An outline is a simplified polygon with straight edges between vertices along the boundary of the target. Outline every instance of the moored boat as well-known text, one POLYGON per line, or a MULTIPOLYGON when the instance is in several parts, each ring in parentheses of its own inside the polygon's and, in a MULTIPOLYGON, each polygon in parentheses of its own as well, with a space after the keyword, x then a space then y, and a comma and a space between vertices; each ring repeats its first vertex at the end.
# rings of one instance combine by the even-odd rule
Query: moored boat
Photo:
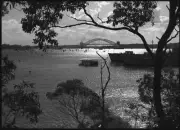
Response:
POLYGON ((133 51, 127 51, 124 53, 108 53, 111 60, 111 62, 118 62, 123 63, 125 58, 129 55, 133 55, 134 54, 133 51))
MULTIPOLYGON (((140 54, 130 54, 132 55, 128 54, 129 55, 121 54, 117 54, 116 52, 116 54, 112 56, 113 55, 109 55, 111 59, 112 62, 121 63, 123 63, 124 66, 142 66, 146 67, 147 66, 151 66, 151 68, 154 64, 152 59, 148 53, 140 54)), ((164 64, 164 66, 169 66, 173 67, 173 66, 175 67, 180 65, 180 62, 178 52, 170 52, 172 53, 167 55, 169 55, 166 60, 164 64)))
POLYGON ((80 66, 98 66, 98 60, 96 59, 82 59, 79 61, 81 61, 79 65, 80 66))

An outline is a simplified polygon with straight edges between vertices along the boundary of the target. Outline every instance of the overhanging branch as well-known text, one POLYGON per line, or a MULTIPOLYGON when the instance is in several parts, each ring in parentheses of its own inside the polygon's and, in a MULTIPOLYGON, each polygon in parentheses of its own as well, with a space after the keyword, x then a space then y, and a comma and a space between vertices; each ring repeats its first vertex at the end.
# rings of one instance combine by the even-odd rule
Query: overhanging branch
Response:
POLYGON ((166 4, 167 9, 170 10, 170 9, 166 4))
POLYGON ((157 39, 160 40, 160 38, 156 36, 157 39))
POLYGON ((101 22, 102 23, 106 23, 108 21, 103 21, 99 16, 99 12, 97 16, 97 17, 101 22))
POLYGON ((171 35, 171 34, 175 28, 176 24, 177 26, 177 22, 179 15, 178 17, 179 8, 179 6, 176 12, 176 6, 178 5, 174 4, 174 1, 170 1, 170 5, 169 16, 169 22, 168 26, 166 30, 162 36, 160 42, 159 40, 157 51, 155 52, 159 52, 163 51, 163 49, 170 40, 170 39, 172 40, 173 38, 170 38, 168 41, 168 39, 171 35))
POLYGON ((87 22, 91 22, 92 24, 92 21, 84 20, 80 19, 67 15, 67 17, 69 17, 76 20, 76 21, 87 22))
POLYGON ((143 35, 142 36, 139 32, 135 32, 135 34, 139 36, 143 42, 145 48, 148 52, 152 58, 153 60, 154 56, 154 55, 152 51, 148 45, 143 35))
MULTIPOLYGON (((102 28, 110 30, 119 30, 117 31, 122 30, 128 30, 128 31, 133 33, 134 34, 138 35, 141 39, 143 42, 145 48, 151 56, 153 59, 154 57, 154 56, 145 39, 144 36, 139 33, 137 29, 134 30, 132 27, 128 26, 121 27, 117 28, 110 27, 98 24, 88 12, 87 14, 87 10, 85 8, 85 6, 83 9, 85 14, 91 19, 91 21, 85 20, 80 20, 84 22, 82 23, 75 24, 63 26, 52 26, 55 27, 64 28, 76 26, 81 25, 91 25, 93 26, 102 28)), ((74 18, 75 20, 80 21, 78 18, 78 20, 75 18, 74 18)))
POLYGON ((52 28, 53 27, 66 28, 75 26, 84 25, 90 25, 94 26, 94 24, 85 22, 83 23, 74 24, 70 25, 62 26, 57 25, 50 27, 52 28))
POLYGON ((89 14, 88 14, 85 8, 85 6, 83 9, 85 14, 90 18, 95 25, 99 24, 93 19, 93 17, 89 14))
POLYGON ((171 41, 172 39, 177 38, 175 37, 179 34, 179 30, 178 32, 176 28, 175 27, 176 32, 177 33, 168 40, 167 39, 167 43, 171 41))

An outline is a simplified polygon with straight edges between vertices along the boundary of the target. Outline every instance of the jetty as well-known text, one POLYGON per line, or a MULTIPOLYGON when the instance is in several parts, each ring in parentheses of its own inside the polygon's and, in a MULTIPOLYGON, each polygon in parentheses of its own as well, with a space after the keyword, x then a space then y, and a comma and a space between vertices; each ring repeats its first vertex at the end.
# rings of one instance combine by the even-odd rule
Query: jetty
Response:
POLYGON ((81 61, 79 65, 80 66, 87 66, 85 67, 90 66, 95 66, 93 67, 98 66, 98 59, 92 59, 84 58, 79 61, 81 61))

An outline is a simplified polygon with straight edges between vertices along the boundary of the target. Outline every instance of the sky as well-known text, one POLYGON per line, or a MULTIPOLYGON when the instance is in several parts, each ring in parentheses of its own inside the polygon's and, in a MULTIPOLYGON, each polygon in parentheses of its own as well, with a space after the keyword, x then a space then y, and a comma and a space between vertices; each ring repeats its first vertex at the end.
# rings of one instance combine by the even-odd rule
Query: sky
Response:
MULTIPOLYGON (((113 31, 96 27, 92 26, 84 25, 80 25, 82 26, 78 26, 69 28, 61 29, 63 28, 55 28, 55 30, 58 34, 57 39, 59 43, 59 45, 73 45, 78 44, 82 41, 85 42, 92 39, 97 38, 105 38, 107 39, 115 42, 120 41, 121 44, 142 43, 141 39, 137 36, 129 32, 124 30, 122 31, 113 31)), ((32 43, 34 36, 34 34, 30 34, 26 33, 22 30, 21 19, 25 16, 23 12, 15 9, 12 9, 9 13, 3 17, 2 18, 2 43, 12 44, 27 45, 34 45, 34 43, 32 43)), ((150 23, 148 23, 139 29, 139 32, 144 36, 148 43, 148 44, 152 44, 151 40, 154 40, 154 44, 157 44, 158 40, 157 41, 156 36, 160 38, 164 32, 167 27, 169 19, 169 13, 167 7, 166 9, 166 5, 170 5, 168 1, 159 1, 157 5, 157 8, 154 10, 155 18, 154 20, 155 24, 153 27, 150 23)), ((99 13, 99 17, 104 20, 112 13, 113 9, 113 2, 111 1, 91 1, 89 6, 87 8, 88 13, 89 13, 95 18, 97 18, 97 14, 99 13)), ((65 25, 78 23, 78 22, 64 15, 63 19, 60 21, 60 25, 65 25)), ((83 11, 81 10, 79 11, 75 11, 77 12, 73 15, 66 12, 67 14, 80 19, 84 19, 88 20, 88 17, 84 15, 83 11)), ((179 42, 179 36, 176 37, 176 38, 171 41, 172 42, 179 42)), ((104 25, 112 27, 113 26, 105 23, 104 25)), ((101 22, 97 19, 96 20, 97 22, 101 22)), ((173 31, 172 35, 176 33, 174 32, 173 31)))

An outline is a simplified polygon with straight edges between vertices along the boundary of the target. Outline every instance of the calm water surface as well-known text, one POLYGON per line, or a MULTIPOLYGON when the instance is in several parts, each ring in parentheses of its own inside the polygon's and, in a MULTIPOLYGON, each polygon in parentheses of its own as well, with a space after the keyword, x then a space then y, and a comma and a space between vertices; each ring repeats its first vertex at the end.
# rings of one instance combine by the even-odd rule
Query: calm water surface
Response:
MULTIPOLYGON (((83 49, 78 51, 70 49, 64 52, 61 50, 49 50, 45 53, 38 50, 29 51, 25 51, 3 50, 3 55, 8 54, 9 58, 13 60, 17 66, 16 75, 16 79, 9 83, 10 88, 13 84, 21 82, 23 80, 29 81, 35 83, 36 91, 38 91, 40 95, 40 100, 43 111, 43 114, 40 116, 39 123, 35 125, 28 122, 28 121, 20 119, 18 124, 23 127, 35 127, 52 128, 59 127, 61 123, 63 115, 56 109, 51 101, 47 100, 46 95, 47 92, 51 92, 55 89, 57 84, 63 81, 74 79, 80 79, 84 82, 86 86, 92 89, 97 92, 99 92, 100 86, 100 65, 97 67, 86 67, 78 66, 80 59, 85 58, 98 58, 100 63, 102 61, 98 55, 96 54, 96 50, 91 49, 86 52, 85 53, 83 49), (31 71, 31 74, 28 72, 31 71)), ((127 50, 97 50, 103 57, 107 58, 111 73, 111 79, 108 85, 107 96, 106 94, 107 99, 110 99, 110 107, 117 115, 121 115, 121 112, 117 110, 121 105, 119 100, 123 98, 134 98, 138 97, 137 90, 137 85, 136 80, 143 76, 143 74, 148 73, 152 73, 152 68, 141 69, 143 68, 128 68, 121 66, 112 65, 108 56, 108 52, 123 52, 127 50)), ((136 50, 135 49, 135 53, 142 53, 146 50, 140 49, 136 50)), ((103 73, 104 75, 104 79, 106 79, 107 75, 106 69, 103 73)))

